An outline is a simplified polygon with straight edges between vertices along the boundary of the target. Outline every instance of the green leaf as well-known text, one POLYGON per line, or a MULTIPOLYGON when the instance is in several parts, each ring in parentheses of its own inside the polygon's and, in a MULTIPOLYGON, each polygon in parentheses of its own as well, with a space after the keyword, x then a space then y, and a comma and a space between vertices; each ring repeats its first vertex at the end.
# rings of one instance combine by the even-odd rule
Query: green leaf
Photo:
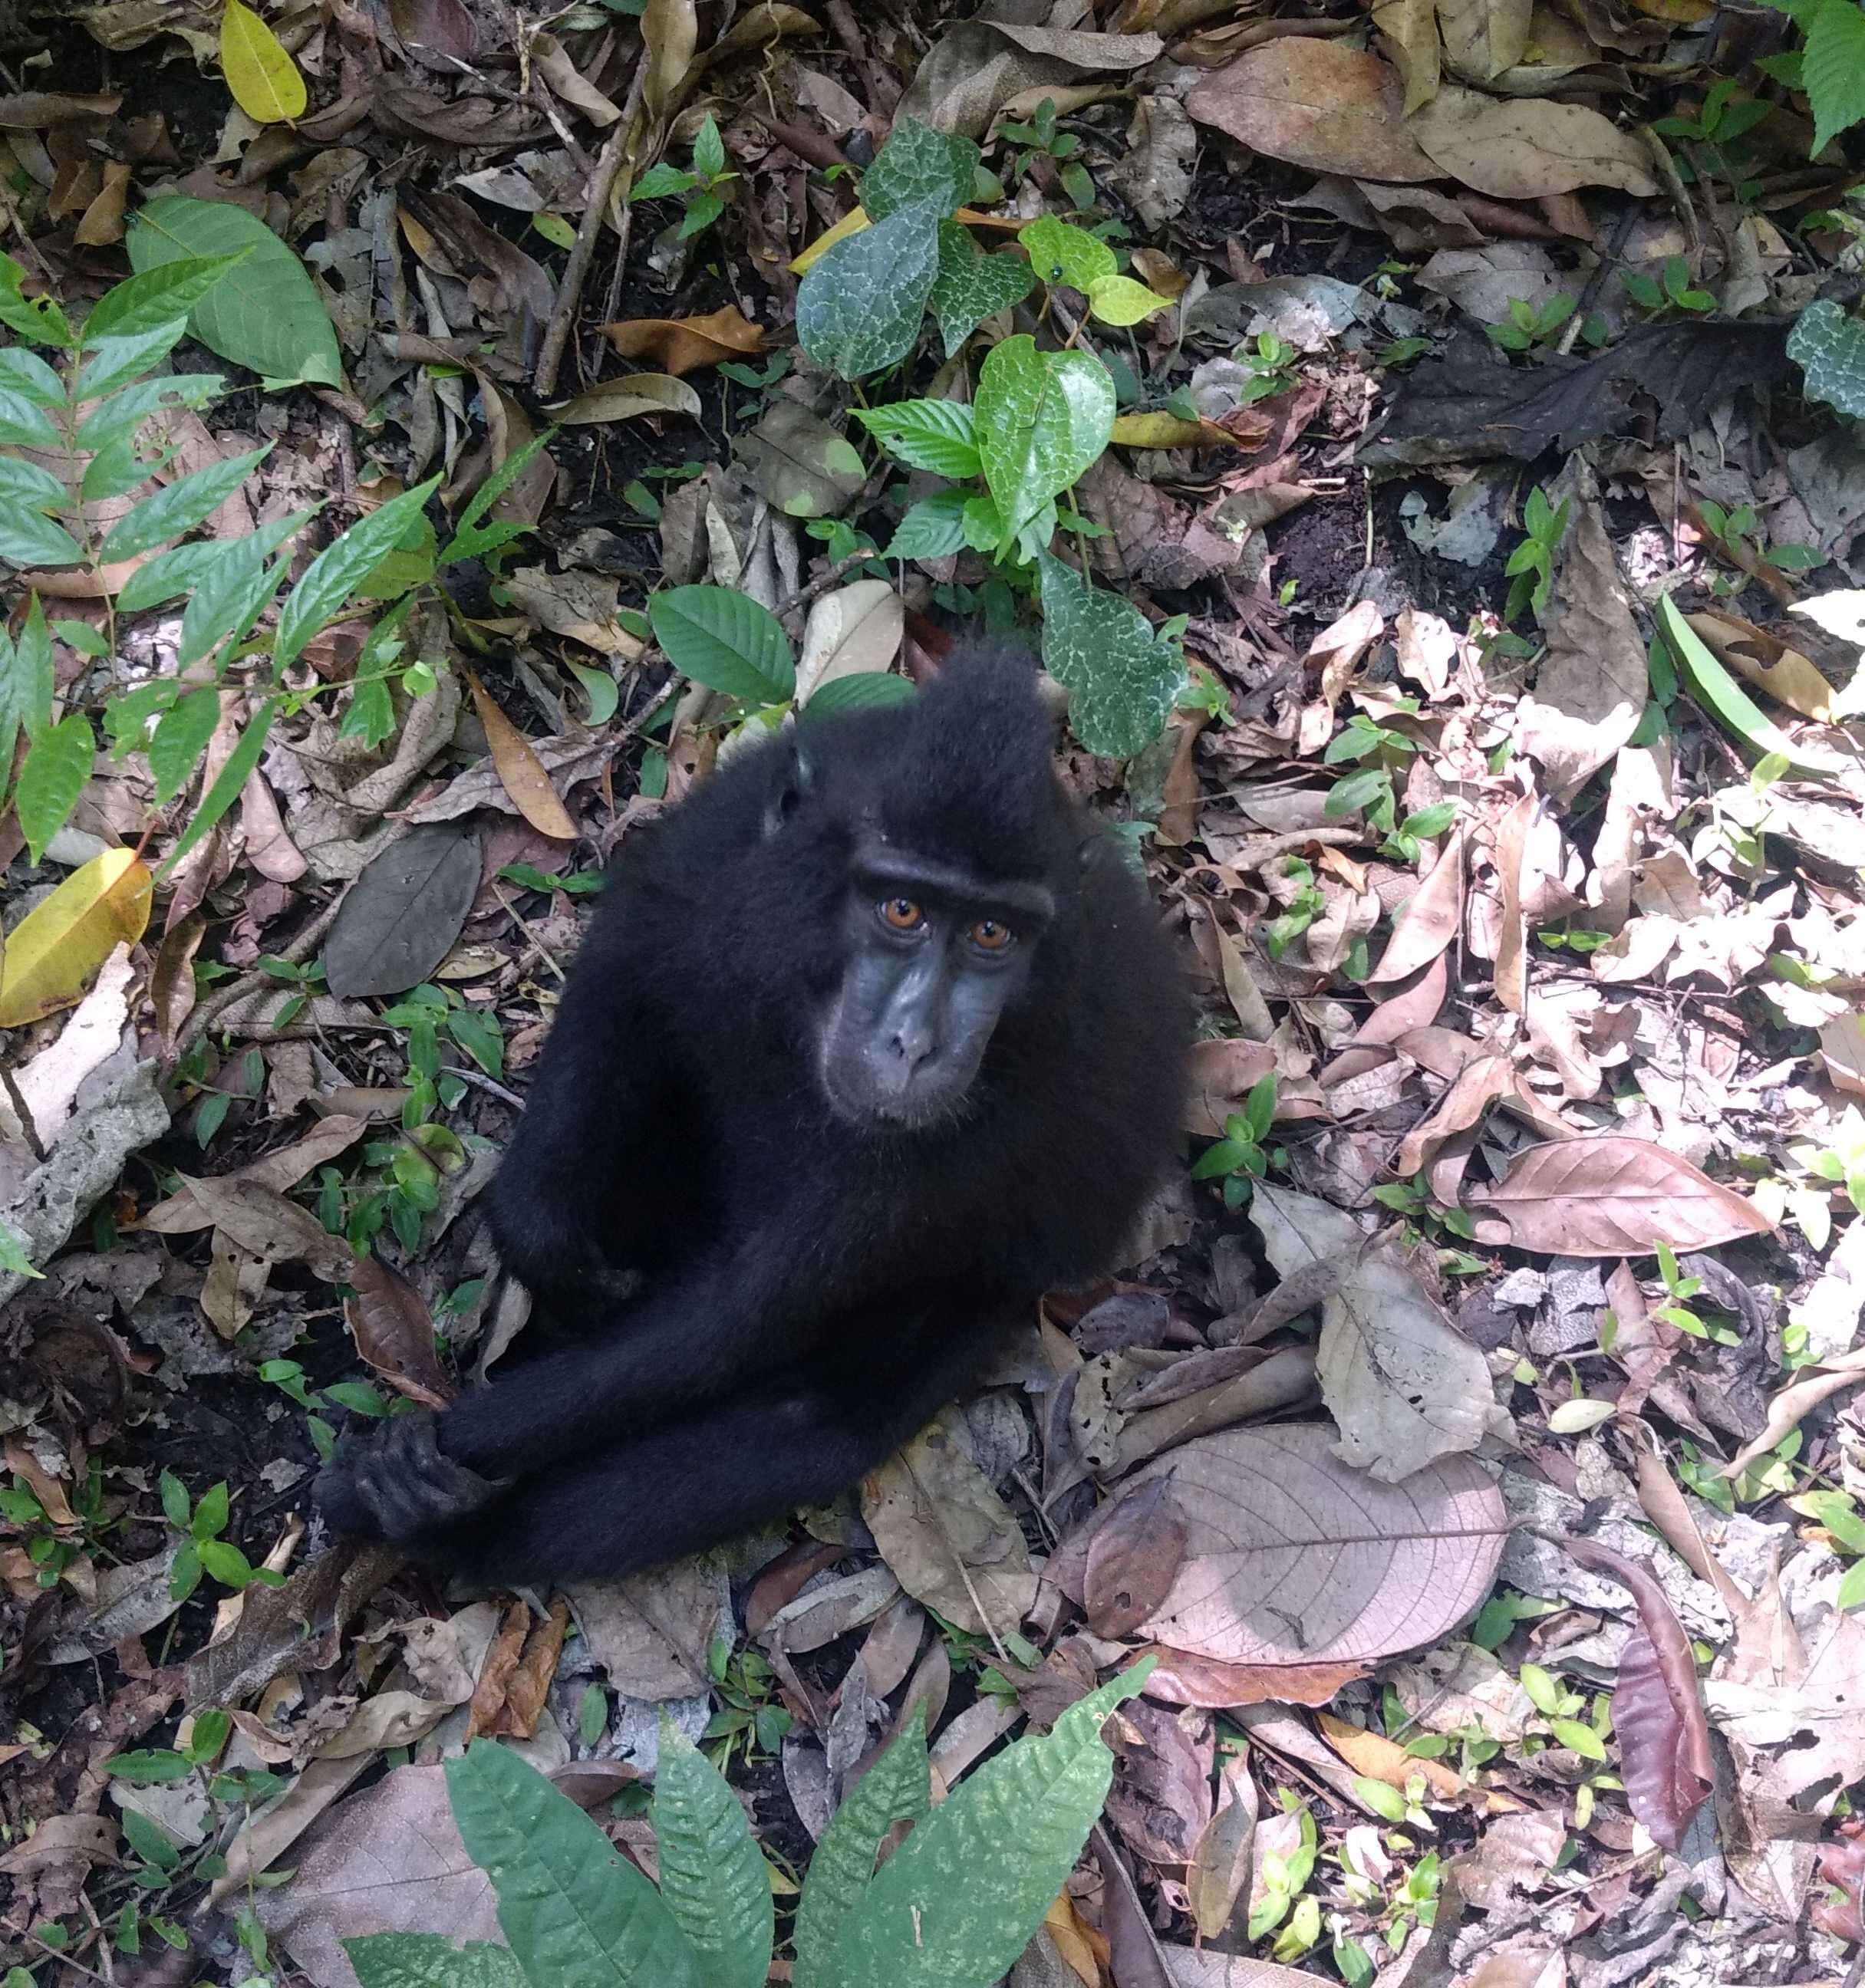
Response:
POLYGON ((18 390, 29 401, 46 407, 64 407, 68 398, 60 376, 34 352, 17 346, 0 348, 0 384, 18 390))
POLYGON ((930 560, 949 556, 962 549, 966 543, 963 519, 970 493, 960 489, 938 492, 915 504, 904 514, 883 554, 888 559, 930 560))
POLYGON ((933 201, 915 201, 835 245, 807 270, 799 288, 796 309, 797 338, 811 359, 844 379, 853 380, 895 363, 908 354, 917 340, 938 266, 937 223, 943 212, 933 201))
POLYGON ((496 1743, 479 1740, 445 1769, 455 1821, 467 1852, 489 1875, 497 1895, 499 1922, 516 1958, 533 1983, 575 1984, 575 1988, 704 1988, 699 1961, 668 1906, 641 1872, 613 1850, 597 1827, 536 1771, 496 1743))
POLYGON ((1131 326, 1161 309, 1170 309, 1172 300, 1150 290, 1147 286, 1132 278, 1116 274, 1098 279, 1089 286, 1087 292, 1092 314, 1098 320, 1117 326, 1131 326))
POLYGON ((1274 1123, 1277 1097, 1277 1080, 1273 1072, 1260 1079, 1247 1094, 1243 1115, 1252 1138, 1259 1146, 1268 1136, 1274 1123))
POLYGON ((497 1019, 491 1011, 468 1008, 448 1010, 445 1020, 446 1031, 485 1073, 497 1080, 503 1073, 504 1040, 497 1019))
POLYGON ((1841 1580, 1836 1598, 1836 1606, 1843 1611, 1852 1611, 1865 1605, 1865 1559, 1854 1560, 1847 1568, 1841 1580))
POLYGON ((909 116, 897 119, 889 137, 860 182, 861 204, 872 221, 878 222, 908 208, 922 204, 936 209, 938 218, 949 215, 970 197, 975 170, 982 158, 979 147, 968 137, 936 130, 909 116))
POLYGON ((274 668, 282 671, 349 599, 357 587, 395 546, 440 483, 437 475, 389 500, 350 526, 316 556, 282 605, 273 647, 274 668))
POLYGON ((1606 1750, 1600 1736, 1591 1726, 1579 1720, 1555 1717, 1549 1720, 1549 1730, 1560 1743, 1584 1758, 1604 1762, 1607 1757, 1606 1750))
POLYGON ((168 1749, 128 1752, 115 1756, 104 1762, 105 1772, 111 1777, 140 1785, 171 1783, 187 1778, 193 1770, 182 1754, 168 1749))
POLYGON ((316 290, 299 257, 265 225, 238 206, 171 194, 150 201, 134 216, 126 241, 130 262, 139 275, 184 259, 245 253, 237 267, 229 269, 191 308, 188 322, 195 336, 219 356, 261 374, 269 387, 304 382, 338 386, 342 381, 341 360, 334 331, 316 290))
POLYGON ((460 1948, 445 1935, 431 1933, 379 1933, 345 1939, 341 1943, 362 1988, 526 1988, 526 1976, 508 1949, 487 1942, 469 1942, 460 1948))
POLYGON ((19 776, 14 800, 15 817, 26 839, 30 860, 37 864, 47 844, 69 819, 90 776, 96 750, 95 739, 88 718, 76 712, 32 732, 27 756, 19 776))
POLYGON ((24 507, 0 509, 0 557, 20 567, 59 566, 83 563, 83 553, 65 529, 37 510, 24 507))
POLYGON ((618 706, 620 691, 615 679, 607 671, 565 658, 565 664, 582 688, 590 708, 584 722, 591 727, 601 726, 611 718, 618 706))
POLYGON ((29 1280, 43 1280, 45 1274, 32 1264, 21 1240, 6 1224, 0 1222, 0 1271, 29 1280))
POLYGON ((25 299, 22 290, 26 272, 13 258, 0 253, 0 322, 29 339, 39 343, 68 347, 74 342, 67 320, 59 306, 49 298, 25 299))
POLYGON ((904 678, 883 671, 861 671, 831 679, 811 694, 803 708, 802 716, 809 720, 856 711, 890 708, 911 702, 917 694, 914 685, 904 678))
POLYGON ((158 1825, 137 1810, 126 1807, 120 1810, 120 1820, 122 1833, 134 1853, 149 1865, 164 1871, 174 1871, 181 1861, 181 1849, 158 1825))
POLYGON ((846 1917, 869 1888, 880 1844, 896 1823, 905 1819, 919 1824, 931 1810, 923 1701, 916 1705, 906 1728, 855 1785, 834 1815, 810 1863, 794 1924, 795 1988, 819 1988, 846 1917))
POLYGON ((267 698, 247 725, 185 830, 159 871, 157 879, 167 877, 188 852, 221 819, 238 797, 261 755, 280 701, 274 697, 267 698))
POLYGON ((1082 352, 1041 353, 1031 336, 1019 334, 993 347, 980 369, 974 410, 984 478, 1002 515, 1007 539, 1011 540, 1048 501, 1071 486, 1108 446, 1117 407, 1113 380, 1098 360, 1082 352))
POLYGON ((848 1913, 817 1988, 983 1988, 1011 1967, 1067 1879, 1105 1800, 1112 1778, 1112 1755, 1099 1734, 1107 1714, 1141 1687, 1147 1665, 1131 1669, 1065 1711, 1049 1736, 1024 1739, 980 1768, 913 1830, 848 1913))
POLYGON ((52 645, 42 603, 36 593, 30 599, 27 615, 16 641, 8 637, 3 621, 0 621, 0 798, 5 797, 18 737, 22 729, 29 733, 49 722, 55 684, 52 645))
POLYGON ((439 553, 438 563, 442 566, 465 558, 477 556, 531 528, 511 521, 499 521, 487 526, 484 522, 493 505, 509 491, 557 433, 555 428, 544 431, 513 454, 477 489, 461 512, 453 533, 439 553))
POLYGON ((1021 229, 1017 239, 1027 252, 1034 275, 1047 284, 1062 283, 1088 296, 1095 283, 1115 276, 1119 266, 1114 253, 1102 240, 1086 230, 1046 215, 1021 229))
POLYGON ((671 198, 691 191, 696 184, 695 175, 662 161, 652 167, 635 181, 629 194, 631 200, 671 198))
POLYGON ((987 254, 979 248, 966 229, 955 221, 942 221, 938 229, 938 271, 927 302, 937 321, 946 356, 950 357, 985 318, 1014 306, 1033 290, 1037 279, 1027 258, 1010 250, 987 254))
POLYGON ((1174 644, 1159 640, 1139 610, 1122 597, 1088 586, 1064 563, 1046 553, 1039 560, 1044 620, 1042 650, 1045 667, 1071 691, 1069 724, 1088 751, 1113 758, 1129 758, 1160 735, 1186 681, 1183 660, 1174 644))
POLYGON ((0 383, 0 443, 56 450, 63 447, 62 438, 36 398, 29 397, 22 389, 0 383))
POLYGON ((1836 134, 1865 119, 1865 13, 1856 0, 1818 0, 1801 17, 1806 37, 1801 78, 1816 122, 1812 151, 1816 156, 1836 134))
POLYGON ((706 191, 696 194, 688 205, 677 229, 677 239, 689 239, 712 225, 724 212, 726 202, 716 191, 706 191))
POLYGON ((1404 1820, 1406 1804, 1403 1793, 1389 1783, 1369 1777, 1356 1775, 1352 1778, 1353 1789, 1365 1806, 1388 1823, 1399 1824, 1404 1820))
POLYGON ((1196 1181, 1222 1177, 1236 1171, 1243 1164, 1251 1148, 1248 1141, 1228 1137, 1216 1142, 1199 1157, 1190 1169, 1190 1177, 1196 1181))
POLYGON ((196 1549, 202 1565, 208 1574, 236 1591, 244 1589, 252 1580, 252 1567, 242 1552, 232 1543, 219 1539, 201 1539, 196 1541, 196 1549))
MULTIPOLYGON (((169 1583, 171 1598, 177 1602, 184 1601, 195 1592, 203 1575, 195 1543, 190 1540, 181 1543, 171 1563, 169 1583)), ((224 1116, 230 1100, 222 1094, 208 1094, 202 1097, 195 1118, 198 1144, 204 1148, 224 1116), (220 1107, 211 1125, 205 1124, 213 1107, 220 1107)))
POLYGON ((134 336, 153 330, 173 320, 184 319, 247 252, 230 255, 179 258, 131 276, 109 290, 90 309, 80 335, 84 348, 93 347, 103 338, 134 336))
POLYGON ((1806 394, 1853 418, 1865 416, 1865 321, 1853 316, 1831 299, 1819 299, 1809 304, 1800 314, 1787 339, 1787 353, 1804 371, 1806 394))
POLYGON ((94 400, 114 390, 118 386, 147 374, 178 343, 186 331, 186 320, 178 316, 156 327, 133 335, 99 340, 83 370, 73 396, 74 403, 94 400))
POLYGON ((201 760, 219 719, 220 702, 218 691, 207 688, 189 691, 160 718, 148 746, 148 757, 154 780, 157 804, 164 805, 184 790, 201 760))
POLYGON ((1382 768, 1362 768, 1335 782, 1324 801, 1324 813, 1332 820, 1364 808, 1389 793, 1391 787, 1390 775, 1382 768))
POLYGON ((212 374, 161 375, 120 389, 103 401, 79 423, 76 438, 80 449, 101 451, 117 438, 130 437, 150 415, 168 404, 198 409, 219 395, 225 383, 223 376, 212 374))
POLYGON ((1742 742, 1756 759, 1769 753, 1780 753, 1796 771, 1811 777, 1837 774, 1840 763, 1833 754, 1796 743, 1764 715, 1684 619, 1668 593, 1659 602, 1658 623, 1667 647, 1693 695, 1709 715, 1742 742))
POLYGON ((708 180, 717 178, 726 169, 726 158, 723 139, 714 116, 709 111, 694 137, 692 154, 694 171, 708 180))
POLYGON ((287 535, 269 527, 252 537, 231 542, 236 555, 212 567, 195 590, 184 614, 177 651, 177 667, 183 670, 209 654, 222 641, 242 641, 277 590, 289 562, 286 557, 269 563, 268 556, 278 537, 287 535))
POLYGON ((707 1988, 763 1988, 771 1959, 775 1918, 768 1871, 739 1800, 716 1769, 682 1734, 662 1721, 652 1812, 658 1855, 660 1894, 698 1957, 707 1988))
POLYGON ((271 452, 270 443, 261 448, 184 475, 137 505, 112 527, 99 551, 98 563, 105 564, 128 559, 163 544, 200 524, 242 485, 254 468, 271 452))
MULTIPOLYGON (((39 511, 68 505, 71 501, 70 492, 58 478, 38 464, 15 457, 0 456, 0 507, 22 505, 39 511)), ((4 518, 6 512, 0 508, 0 518, 4 518)))
POLYGON ((164 1515, 176 1528, 184 1530, 189 1526, 191 1511, 191 1501, 184 1483, 171 1471, 165 1468, 161 1471, 158 1481, 159 1494, 164 1515))
POLYGON ((237 557, 240 541, 208 540, 173 548, 151 560, 130 576, 118 595, 118 609, 122 613, 137 612, 191 592, 205 583, 218 566, 237 557))
POLYGON ((219 1481, 205 1492, 194 1512, 190 1530, 196 1540, 213 1537, 223 1530, 228 1521, 230 1509, 229 1489, 225 1481, 219 1481))
POLYGON ((655 638, 675 669, 706 687, 761 705, 782 703, 794 694, 794 664, 790 642, 777 619, 761 604, 736 590, 706 584, 665 589, 650 599, 648 611, 655 638))
POLYGON ((913 400, 887 404, 875 408, 855 408, 854 414, 896 461, 955 479, 978 476, 982 472, 972 407, 962 403, 944 400, 913 400))

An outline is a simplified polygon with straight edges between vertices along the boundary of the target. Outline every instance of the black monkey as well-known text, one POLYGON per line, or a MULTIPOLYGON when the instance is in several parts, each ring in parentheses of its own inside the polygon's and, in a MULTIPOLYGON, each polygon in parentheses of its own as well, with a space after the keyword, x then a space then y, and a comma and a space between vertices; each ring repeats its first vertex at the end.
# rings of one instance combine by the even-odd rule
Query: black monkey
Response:
POLYGON ((504 1263, 574 1334, 445 1409, 381 1422, 345 1442, 318 1482, 319 1501, 340 1530, 390 1538, 421 1557, 509 1580, 632 1570, 706 1544, 853 1483, 962 1388, 1044 1290, 1108 1269, 1176 1146, 1189 999, 1154 906, 1112 839, 1065 793, 1052 764, 1055 734, 1027 656, 960 652, 912 704, 810 722, 746 753, 623 850, 567 989, 525 1111, 492 1192, 492 1222, 504 1263))

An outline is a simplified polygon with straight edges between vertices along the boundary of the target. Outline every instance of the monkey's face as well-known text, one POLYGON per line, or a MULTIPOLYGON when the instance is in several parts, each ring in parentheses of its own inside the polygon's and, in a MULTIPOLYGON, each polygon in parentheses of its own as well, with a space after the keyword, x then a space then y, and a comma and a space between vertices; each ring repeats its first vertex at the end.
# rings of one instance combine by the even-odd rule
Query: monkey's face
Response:
POLYGON ((825 1096, 837 1115, 851 1123, 905 1130, 927 1128, 963 1116, 999 1019, 1028 985, 1033 957, 1054 909, 1051 894, 1038 884, 988 881, 944 864, 881 847, 865 850, 853 866, 842 923, 843 961, 840 981, 823 1026, 819 1068, 825 1096))

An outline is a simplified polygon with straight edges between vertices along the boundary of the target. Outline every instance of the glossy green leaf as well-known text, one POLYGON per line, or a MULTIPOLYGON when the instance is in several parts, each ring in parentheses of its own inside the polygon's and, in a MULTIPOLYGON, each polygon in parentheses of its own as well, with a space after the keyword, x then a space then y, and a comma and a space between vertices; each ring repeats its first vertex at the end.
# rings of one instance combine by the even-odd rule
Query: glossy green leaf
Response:
POLYGON ((31 860, 36 864, 52 837, 68 820, 90 777, 95 756, 95 739, 87 718, 75 712, 33 731, 14 794, 14 809, 19 827, 25 837, 31 860))
POLYGON ((432 1933, 381 1933, 347 1938, 341 1944, 362 1988, 528 1988, 527 1978, 510 1950, 487 1942, 470 1942, 459 1947, 446 1936, 432 1933))
POLYGON ((181 837, 157 874, 157 881, 168 876, 176 866, 231 808, 259 760, 280 701, 275 697, 266 699, 250 719, 181 837))
POLYGON ((762 604, 733 590, 705 584, 667 589, 652 597, 648 610, 655 638, 674 667, 693 680, 713 689, 761 705, 781 703, 794 695, 795 677, 791 646, 779 621, 762 604))
POLYGON ((665 1902, 638 1869, 613 1849, 593 1821, 516 1754, 491 1741, 479 1740, 445 1768, 454 1818, 467 1852, 488 1874, 496 1892, 499 1923, 515 1957, 533 1984, 574 1984, 574 1988, 709 1988, 694 1952, 665 1902))
MULTIPOLYGON (((1856 418, 1865 415, 1865 322, 1829 299, 1816 299, 1805 307, 1787 337, 1787 355, 1802 368, 1807 397, 1830 404, 1843 414, 1856 418)), ((1865 22, 1865 12, 1853 8, 1865 22)))
POLYGON ((303 382, 337 385, 343 376, 335 332, 318 293, 299 257, 264 224, 237 205, 170 194, 148 202, 132 218, 126 241, 130 261, 139 275, 180 260, 245 253, 191 306, 188 321, 194 335, 218 356, 259 372, 269 386, 303 382))
POLYGON ((1013 539, 1045 503, 1070 487, 1105 449, 1111 436, 1117 404, 1113 380, 1099 360, 1082 352, 1042 353, 1027 335, 1018 335, 994 346, 980 370, 974 411, 984 478, 1002 515, 1007 538, 1013 539))
POLYGON ((922 200, 909 205, 835 245, 808 269, 799 287, 795 317, 799 341, 813 360, 844 379, 854 380, 895 363, 912 350, 919 336, 938 265, 937 225, 943 213, 936 201, 922 200))
POLYGON ((678 1729, 662 1721, 652 1811, 658 1858, 660 1895, 695 1952, 706 1988, 763 1988, 771 1957, 775 1919, 768 1871, 741 1804, 719 1772, 678 1729))
POLYGON ((986 318, 1016 306, 1034 289, 1036 279, 1027 258, 1010 249, 987 254, 980 248, 964 226, 955 221, 944 221, 938 229, 938 268, 928 303, 939 326, 945 350, 949 357, 986 318))
POLYGON ((860 182, 861 205, 872 221, 877 223, 909 207, 922 204, 936 210, 939 216, 949 215, 969 198, 981 154, 978 145, 963 135, 938 130, 909 116, 896 119, 888 137, 860 182))
POLYGON ((69 566, 82 563, 83 553, 65 529, 36 509, 6 505, 0 509, 0 557, 22 568, 69 566))
POLYGON ((1115 276, 1119 265, 1112 248, 1088 231, 1047 215, 1030 223, 1019 232, 1018 240, 1028 255, 1034 274, 1044 283, 1060 283, 1088 295, 1095 282, 1115 276))
POLYGON ((912 702, 917 694, 914 685, 905 678, 888 672, 868 671, 830 679, 810 695, 800 713, 805 719, 819 718, 855 711, 884 708, 912 702))
POLYGON ((281 670, 296 658, 311 637, 350 600, 358 586, 400 541, 403 533, 440 483, 438 475, 396 496, 354 524, 316 556, 286 600, 280 611, 273 651, 275 666, 281 670))
POLYGON ((0 254, 0 322, 25 337, 42 344, 69 347, 73 342, 69 324, 59 306, 49 298, 25 298, 22 288, 27 272, 11 255, 0 254))
POLYGON ((178 316, 165 323, 139 333, 95 341, 81 372, 73 397, 79 403, 96 399, 124 384, 151 372, 186 334, 186 319, 178 316))
POLYGON ((888 559, 930 560, 946 556, 960 551, 966 543, 963 517, 970 495, 962 489, 936 492, 912 505, 902 517, 884 553, 888 559))
POLYGON ((219 720, 219 694, 213 688, 201 688, 185 693, 159 718, 148 747, 148 756, 155 783, 155 799, 163 806, 183 790, 200 763, 219 720))
POLYGON ((897 462, 958 480, 982 473, 972 407, 959 401, 922 399, 889 403, 877 407, 852 409, 852 413, 897 462))
POLYGON ((112 288, 91 308, 80 333, 83 347, 90 348, 105 337, 130 337, 154 330, 172 320, 185 317, 249 251, 230 255, 179 258, 140 272, 112 288))
POLYGON ((1044 619, 1042 649, 1045 667, 1070 690, 1069 724, 1088 750, 1111 757, 1129 758, 1159 736, 1186 685, 1185 664, 1175 645, 1159 638, 1139 610, 1122 597, 1088 585, 1063 563, 1045 553, 1039 561, 1044 619))
POLYGON ((106 564, 128 559, 162 545, 199 525, 242 485, 254 469, 270 452, 270 443, 258 449, 209 465, 175 480, 134 506, 110 530, 99 553, 99 563, 106 564))

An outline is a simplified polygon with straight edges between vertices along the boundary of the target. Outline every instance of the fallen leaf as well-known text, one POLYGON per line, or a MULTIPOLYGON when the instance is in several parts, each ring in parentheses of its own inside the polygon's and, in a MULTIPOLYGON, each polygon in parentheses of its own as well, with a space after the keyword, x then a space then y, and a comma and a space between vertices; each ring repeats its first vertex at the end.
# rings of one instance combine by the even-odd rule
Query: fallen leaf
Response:
POLYGON ((344 1314, 359 1357, 404 1395, 423 1405, 436 1408, 446 1405, 454 1393, 436 1354, 432 1314, 421 1293, 396 1270, 371 1255, 359 1258, 348 1280, 356 1295, 345 1300, 344 1314))
POLYGON ((345 999, 404 992, 427 980, 458 938, 477 891, 482 864, 478 831, 438 821, 416 827, 374 857, 348 888, 323 951, 327 982, 332 993, 345 999))
POLYGON ((1368 976, 1368 985, 1383 986, 1403 979, 1439 958, 1461 928, 1464 908, 1464 839, 1461 832, 1451 834, 1431 870, 1402 908, 1379 962, 1368 976))
POLYGON ((562 426, 614 423, 648 414, 676 414, 699 418, 703 411, 699 393, 681 380, 665 374, 638 373, 601 383, 552 410, 553 418, 562 426))
POLYGON ((658 360, 668 375, 678 377, 697 369, 763 352, 765 333, 733 305, 709 313, 677 320, 640 319, 611 323, 603 328, 621 357, 658 360))
POLYGON ((1194 86, 1186 97, 1186 108, 1196 120, 1217 127, 1254 150, 1316 171, 1381 181, 1423 182, 1440 178, 1440 167, 1416 144, 1405 116, 1406 91, 1398 72, 1379 58, 1332 39, 1291 36, 1263 43, 1194 86))
MULTIPOLYGON (((1481 192, 1501 199, 1528 200, 1589 186, 1610 186, 1647 199, 1658 191, 1647 155, 1635 136, 1586 105, 1540 99, 1501 100, 1457 86, 1443 87, 1406 127, 1411 140, 1438 171, 1481 192)), ((1435 174, 1406 174, 1367 173, 1372 178, 1436 177, 1435 174)))
POLYGON ((1772 1226, 1745 1196, 1711 1180, 1679 1157, 1643 1140, 1610 1134, 1539 1145, 1519 1155, 1501 1182, 1470 1197, 1482 1211, 1475 1224, 1477 1240, 1551 1254, 1592 1257, 1648 1256, 1660 1242, 1681 1252, 1772 1232, 1772 1226))
POLYGON ((1685 621, 1726 667, 1742 676, 1786 707, 1819 722, 1837 722, 1844 715, 1840 695, 1809 657, 1776 637, 1737 616, 1720 611, 1687 615, 1685 621))
POLYGON ((1097 1635, 1113 1638, 1130 1635, 1157 1611, 1177 1574, 1185 1546, 1185 1526, 1165 1479, 1159 1478, 1122 1496, 1094 1533, 1088 1546, 1084 1592, 1088 1623, 1097 1635))
POLYGON ((541 833, 560 840, 575 840, 578 832, 533 747, 491 698, 474 671, 463 671, 485 732, 501 783, 524 818, 541 833))
POLYGON ((74 871, 13 928, 0 950, 0 1029, 20 1026, 77 1002, 101 966, 119 945, 135 944, 147 926, 154 877, 132 850, 109 849, 74 871))
POLYGON ((905 630, 905 609, 898 591, 889 580, 860 580, 825 596, 813 605, 805 625, 796 678, 797 704, 803 705, 826 684, 843 678, 886 671, 899 654, 905 630))
POLYGON ((1213 1940, 1229 1926, 1233 1912, 1249 1880, 1260 1800, 1247 1756, 1232 1754, 1224 1760, 1220 1777, 1223 1799, 1193 1845, 1185 1878, 1189 1905, 1202 1938, 1213 1940))
POLYGON ((1283 1703, 1317 1706, 1331 1702, 1345 1685, 1366 1675, 1374 1662, 1329 1664, 1234 1664, 1156 1645, 1139 1653, 1157 1660, 1146 1687, 1147 1695, 1173 1702, 1220 1710, 1259 1703, 1283 1703))

